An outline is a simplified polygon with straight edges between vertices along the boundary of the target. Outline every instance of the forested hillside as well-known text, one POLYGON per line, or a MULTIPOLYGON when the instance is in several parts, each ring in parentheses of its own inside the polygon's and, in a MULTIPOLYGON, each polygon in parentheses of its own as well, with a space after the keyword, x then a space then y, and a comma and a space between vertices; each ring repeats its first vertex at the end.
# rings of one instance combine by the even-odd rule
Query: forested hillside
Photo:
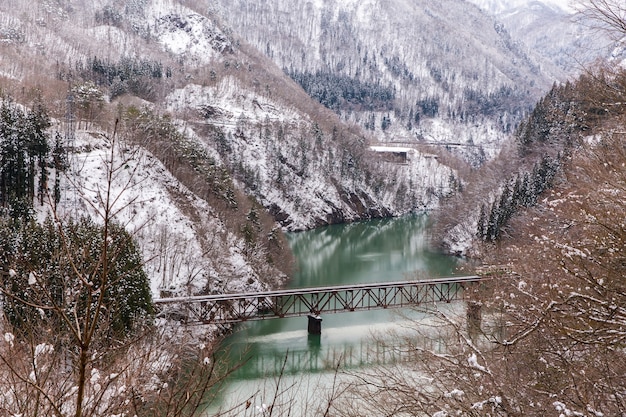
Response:
MULTIPOLYGON (((560 83, 562 71, 513 38, 504 26, 466 1, 281 1, 251 2, 184 0, 5 0, 0 3, 0 286, 3 316, 0 322, 0 414, 14 416, 195 416, 230 371, 215 357, 216 340, 228 327, 185 327, 186 310, 155 308, 156 298, 265 290, 283 285, 294 266, 284 233, 329 224, 427 211, 447 203, 437 222, 446 250, 483 259, 500 281, 488 286, 490 301, 475 299, 487 317, 484 335, 496 349, 482 349, 463 328, 452 328, 461 344, 451 357, 433 356, 460 367, 441 367, 435 388, 416 398, 414 387, 401 392, 400 372, 383 375, 373 393, 373 414, 395 415, 380 406, 439 416, 496 410, 499 415, 531 414, 550 403, 558 411, 610 415, 623 414, 621 368, 608 369, 612 357, 622 355, 624 226, 624 73, 620 64, 599 66, 575 81, 560 83), (401 153, 369 146, 381 142, 409 142, 401 153), (500 318, 511 324, 511 329, 498 327, 500 318), (528 346, 548 347, 539 353, 528 346)), ((332 409, 337 415, 364 412, 348 406, 332 409)))
POLYGON ((472 174, 479 180, 471 181, 465 189, 448 202, 449 208, 438 213, 440 236, 443 246, 452 253, 469 254, 474 241, 493 242, 498 241, 501 235, 506 234, 508 220, 519 210, 534 206, 543 192, 551 188, 565 158, 579 145, 586 134, 597 110, 585 100, 594 77, 583 77, 576 83, 567 83, 563 85, 554 85, 550 92, 540 100, 528 118, 520 123, 514 135, 514 141, 504 148, 498 157, 472 174))
MULTIPOLYGON (((100 217, 98 190, 107 182, 106 167, 96 167, 98 159, 113 165, 119 178, 113 183, 122 203, 115 217, 136 236, 146 263, 153 293, 193 293, 232 290, 246 285, 257 288, 282 281, 291 261, 280 229, 299 230, 325 224, 406 213, 437 206, 439 199, 453 192, 457 179, 452 169, 416 151, 407 165, 388 164, 368 151, 368 141, 357 128, 350 127, 309 97, 274 64, 237 37, 232 28, 224 28, 219 18, 198 2, 150 1, 77 3, 68 1, 40 2, 35 8, 22 1, 13 0, 2 3, 0 73, 5 101, 28 108, 39 102, 50 116, 45 147, 62 149, 68 165, 63 173, 49 150, 45 157, 30 156, 24 187, 18 183, 19 193, 44 194, 45 188, 54 189, 54 208, 62 215, 77 213, 100 217), (132 170, 117 170, 118 166, 130 166, 132 170)), ((33 213, 42 218, 50 204, 40 197, 33 213)), ((17 204, 9 204, 9 190, 3 190, 4 205, 9 210, 17 204)))
MULTIPOLYGON (((556 88, 542 101, 517 137, 524 137, 530 126, 534 126, 545 135, 533 135, 532 143, 519 143, 517 164, 529 161, 529 150, 538 155, 561 149, 557 170, 547 188, 535 195, 532 204, 514 203, 515 191, 507 190, 512 181, 496 181, 501 187, 493 200, 492 218, 504 214, 504 207, 516 207, 501 225, 496 237, 484 231, 496 224, 491 221, 473 230, 473 239, 481 242, 474 247, 472 264, 486 279, 481 285, 472 288, 467 311, 455 313, 440 308, 427 319, 413 325, 416 331, 400 344, 432 337, 428 329, 437 328, 436 343, 447 341, 433 350, 416 347, 420 354, 406 367, 382 367, 371 373, 359 374, 349 389, 349 402, 362 401, 359 413, 397 415, 422 413, 435 416, 464 415, 530 416, 565 415, 597 416, 624 415, 624 352, 626 252, 626 153, 625 119, 626 73, 622 67, 608 64, 567 86, 556 88), (425 378, 429 389, 420 389, 425 378)), ((500 166, 496 175, 511 171, 500 166)), ((468 203, 481 197, 466 196, 468 203)), ((343 410, 347 402, 336 407, 343 410)))
POLYGON ((459 143, 467 146, 455 148, 475 166, 497 154, 500 145, 538 98, 555 80, 563 78, 563 73, 548 61, 541 59, 508 33, 505 27, 468 2, 453 0, 441 2, 364 1, 296 2, 274 0, 262 3, 222 1, 216 11, 249 42, 269 57, 314 98, 341 115, 342 119, 353 122, 373 133, 378 140, 459 143))

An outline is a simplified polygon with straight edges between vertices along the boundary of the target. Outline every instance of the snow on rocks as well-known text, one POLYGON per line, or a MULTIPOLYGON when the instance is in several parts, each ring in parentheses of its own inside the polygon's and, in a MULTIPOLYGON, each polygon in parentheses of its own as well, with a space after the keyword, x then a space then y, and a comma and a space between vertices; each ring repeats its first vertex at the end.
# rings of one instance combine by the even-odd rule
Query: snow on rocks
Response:
POLYGON ((246 184, 239 181, 239 186, 255 196, 263 205, 273 211, 287 230, 304 230, 328 222, 357 220, 364 215, 363 210, 398 215, 413 211, 437 207, 439 197, 450 193, 449 182, 454 171, 438 162, 437 158, 412 150, 408 163, 402 166, 394 166, 379 162, 376 173, 385 184, 376 191, 358 175, 347 174, 351 156, 343 154, 327 133, 313 133, 316 125, 309 117, 246 88, 234 77, 226 77, 214 86, 188 85, 171 93, 167 99, 168 111, 184 113, 192 110, 197 112, 198 124, 206 124, 222 130, 224 144, 220 145, 207 140, 207 148, 220 146, 229 148, 228 155, 223 153, 215 159, 255 178, 246 184))
POLYGON ((196 14, 181 15, 172 13, 158 18, 155 23, 156 33, 160 41, 166 50, 183 57, 188 56, 192 57, 200 63, 208 63, 218 54, 232 50, 232 47, 228 38, 215 27, 210 20, 203 16, 196 14))
POLYGON ((215 23, 207 17, 197 13, 190 9, 166 0, 154 0, 148 10, 146 19, 152 22, 153 30, 152 35, 156 37, 164 49, 176 55, 182 59, 190 59, 192 63, 200 65, 214 61, 219 55, 233 50, 233 46, 227 35, 220 30, 215 23))
MULTIPOLYGON (((78 132, 74 146, 75 151, 70 157, 71 168, 68 181, 64 183, 63 198, 57 209, 62 216, 75 216, 88 215, 98 222, 102 223, 107 200, 115 220, 125 227, 137 240, 145 263, 144 267, 150 280, 153 297, 158 298, 163 290, 167 290, 168 296, 195 294, 202 290, 211 289, 215 282, 228 282, 229 288, 250 288, 251 283, 260 287, 258 275, 241 254, 237 237, 228 232, 207 203, 193 194, 166 170, 162 163, 144 149, 113 142, 100 132, 78 132), (107 197, 107 188, 109 173, 111 189, 107 197), (206 242, 210 242, 211 250, 206 249, 206 242)), ((38 216, 42 218, 47 214, 45 209, 38 216)))
POLYGON ((235 127, 237 122, 244 121, 251 123, 282 122, 290 122, 295 123, 309 119, 299 114, 296 110, 285 107, 261 95, 246 89, 237 78, 229 76, 224 78, 215 86, 203 86, 191 83, 180 89, 173 91, 166 99, 167 108, 171 111, 183 111, 187 109, 193 109, 201 111, 213 110, 213 113, 206 114, 207 119, 219 126, 235 127))
POLYGON ((472 222, 461 222, 454 226, 444 239, 444 243, 450 253, 458 255, 464 255, 468 253, 475 241, 476 235, 476 221, 472 222))

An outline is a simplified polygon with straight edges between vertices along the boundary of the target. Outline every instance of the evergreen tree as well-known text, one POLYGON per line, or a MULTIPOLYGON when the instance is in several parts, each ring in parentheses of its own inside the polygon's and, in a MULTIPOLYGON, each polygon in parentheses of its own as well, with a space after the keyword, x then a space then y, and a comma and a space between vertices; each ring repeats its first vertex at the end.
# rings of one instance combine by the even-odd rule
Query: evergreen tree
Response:
POLYGON ((498 221, 498 229, 500 230, 506 223, 513 213, 513 207, 511 201, 511 190, 508 181, 504 186, 499 198, 498 209, 499 214, 498 221))
POLYGON ((8 99, 3 100, 0 110, 0 207, 13 218, 30 216, 35 196, 36 173, 38 169, 39 175, 37 194, 42 205, 47 185, 48 172, 47 165, 47 159, 50 150, 47 129, 51 126, 47 111, 40 98, 35 101, 32 110, 24 111, 8 99))
POLYGON ((499 228, 498 230, 499 216, 498 207, 495 201, 491 207, 490 213, 487 225, 486 236, 486 240, 490 242, 496 241, 499 236, 499 228))
POLYGON ((60 332, 68 331, 60 314, 81 319, 96 317, 95 304, 91 299, 101 293, 106 312, 100 312, 98 325, 109 334, 116 337, 122 337, 138 323, 153 313, 151 294, 148 279, 142 268, 142 259, 134 240, 122 227, 111 223, 106 237, 104 228, 85 218, 59 227, 48 218, 41 226, 35 222, 21 223, 4 221, 0 228, 5 256, 0 259, 2 270, 15 272, 4 278, 2 285, 3 293, 7 295, 3 307, 6 316, 15 328, 25 332, 38 327, 45 322, 46 326, 60 332), (41 305, 49 305, 49 309, 35 308, 41 305))
POLYGON ((20 217, 28 215, 28 207, 26 203, 28 195, 29 172, 27 164, 28 157, 27 153, 26 140, 24 140, 25 122, 23 113, 10 100, 4 99, 0 111, 0 201, 4 210, 8 209, 12 216, 20 217))
POLYGON ((381 128, 384 132, 391 124, 391 119, 389 115, 384 115, 381 122, 381 128))
POLYGON ((487 216, 485 206, 484 204, 481 204, 480 212, 477 224, 477 235, 478 239, 483 241, 487 240, 487 216))
POLYGON ((68 164, 65 152, 65 150, 62 145, 62 140, 61 135, 57 132, 55 136, 55 143, 52 155, 55 177, 53 193, 54 203, 55 207, 60 201, 61 195, 60 178, 60 174, 68 168, 68 164))
POLYGON ((261 231, 261 227, 259 214, 256 208, 253 205, 250 209, 246 217, 246 221, 241 230, 246 248, 248 251, 252 249, 256 242, 260 231, 261 231))
POLYGON ((529 207, 534 204, 533 197, 533 191, 531 185, 529 173, 525 172, 522 179, 520 189, 520 205, 525 207, 529 207))
POLYGON ((34 181, 35 159, 39 170, 39 178, 37 194, 40 204, 43 204, 43 199, 47 186, 48 173, 47 164, 47 158, 50 151, 49 140, 47 130, 50 126, 50 119, 40 97, 35 102, 32 109, 26 116, 26 122, 28 146, 30 179, 30 198, 34 200, 34 181))
POLYGON ((485 205, 481 205, 477 227, 477 236, 484 241, 494 242, 500 237, 502 229, 508 222, 519 207, 530 207, 536 204, 539 195, 551 186, 559 168, 559 155, 555 160, 545 155, 534 165, 532 173, 525 173, 507 181, 493 203, 487 221, 485 205))

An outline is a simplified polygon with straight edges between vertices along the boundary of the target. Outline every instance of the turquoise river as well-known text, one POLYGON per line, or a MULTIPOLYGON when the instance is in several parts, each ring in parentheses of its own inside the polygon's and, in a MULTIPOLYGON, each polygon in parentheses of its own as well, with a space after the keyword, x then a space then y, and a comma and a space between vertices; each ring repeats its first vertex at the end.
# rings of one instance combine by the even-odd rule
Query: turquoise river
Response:
MULTIPOLYGON (((321 336, 307 335, 307 317, 250 322, 243 324, 223 344, 229 353, 223 360, 242 365, 230 375, 205 414, 209 416, 220 415, 249 416, 268 414, 269 405, 274 404, 273 415, 305 416, 317 414, 312 411, 332 384, 338 367, 341 372, 381 364, 385 359, 384 352, 379 352, 374 338, 407 318, 393 309, 323 315, 321 336)), ((377 220, 349 224, 328 226, 310 231, 288 234, 289 242, 297 260, 297 269, 288 286, 294 288, 419 279, 457 275, 458 259, 444 255, 430 248, 426 216, 411 216, 402 218, 377 220)))

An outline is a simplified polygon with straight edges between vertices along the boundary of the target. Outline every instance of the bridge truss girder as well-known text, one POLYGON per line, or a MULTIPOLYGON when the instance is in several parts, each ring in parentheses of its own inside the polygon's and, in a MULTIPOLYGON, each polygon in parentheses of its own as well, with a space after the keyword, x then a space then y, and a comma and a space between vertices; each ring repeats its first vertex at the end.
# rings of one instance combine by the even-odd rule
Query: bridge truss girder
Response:
POLYGON ((239 294, 227 294, 161 299, 155 301, 166 315, 174 312, 189 324, 225 324, 245 321, 357 311, 405 307, 443 302, 449 302, 463 299, 463 290, 465 286, 480 280, 477 276, 442 278, 425 281, 410 281, 344 286, 324 287, 239 294))

